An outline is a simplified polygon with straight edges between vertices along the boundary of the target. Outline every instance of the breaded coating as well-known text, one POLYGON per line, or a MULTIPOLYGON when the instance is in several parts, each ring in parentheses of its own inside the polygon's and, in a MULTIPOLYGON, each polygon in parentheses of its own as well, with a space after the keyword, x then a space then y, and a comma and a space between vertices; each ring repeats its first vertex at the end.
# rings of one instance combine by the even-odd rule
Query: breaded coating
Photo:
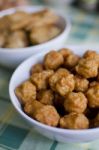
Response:
POLYGON ((64 107, 66 111, 71 112, 82 113, 86 110, 87 106, 87 99, 83 93, 81 92, 76 93, 74 92, 70 92, 66 97, 64 103, 64 107))
POLYGON ((60 117, 56 109, 54 109, 56 108, 50 105, 46 105, 44 106, 40 109, 38 110, 35 116, 35 119, 38 121, 47 125, 56 127, 58 125, 60 117))
POLYGON ((23 105, 26 104, 26 103, 36 99, 36 86, 33 84, 28 80, 24 82, 15 89, 15 93, 17 97, 18 97, 20 101, 23 105))
POLYGON ((29 102, 28 102, 24 105, 24 109, 23 107, 25 113, 32 117, 35 117, 36 112, 41 108, 44 106, 44 105, 39 102, 40 101, 34 100, 29 102))
POLYGON ((53 70, 58 68, 63 64, 64 60, 63 56, 58 52, 53 50, 53 51, 50 52, 45 55, 44 60, 44 65, 46 69, 53 69, 53 70))
POLYGON ((99 109, 99 83, 95 84, 94 86, 90 87, 86 93, 86 95, 88 99, 88 106, 92 108, 97 108, 98 107, 99 109))
POLYGON ((64 68, 61 68, 57 70, 49 79, 49 83, 52 90, 56 91, 56 84, 61 78, 65 77, 70 74, 68 70, 64 68))
POLYGON ((58 80, 55 87, 57 92, 62 96, 64 96, 68 94, 68 93, 73 91, 75 86, 75 82, 73 74, 68 74, 68 75, 58 80))
POLYGON ((41 44, 45 42, 50 40, 58 35, 61 31, 62 30, 58 27, 54 25, 45 25, 47 26, 44 25, 42 26, 38 27, 40 28, 37 27, 33 28, 30 33, 30 40, 32 44, 41 44))
POLYGON ((27 47, 28 46, 28 42, 27 37, 24 31, 20 30, 18 30, 16 31, 11 33, 9 37, 9 39, 8 37, 5 45, 6 48, 20 48, 27 47))
POLYGON ((63 55, 64 59, 66 59, 69 55, 73 54, 72 50, 67 48, 63 48, 58 51, 63 55))
POLYGON ((9 16, 10 21, 11 19, 11 24, 10 28, 12 31, 22 29, 28 25, 32 19, 31 13, 30 15, 29 13, 22 11, 16 11, 16 12, 10 15, 9 16))
POLYGON ((76 75, 74 76, 75 82, 75 91, 80 92, 84 92, 88 89, 89 81, 85 78, 82 77, 78 75, 76 75))
POLYGON ((98 65, 94 59, 86 59, 82 58, 82 60, 81 58, 77 66, 76 67, 76 72, 80 75, 86 78, 92 78, 97 76, 98 72, 98 65))
POLYGON ((30 23, 30 24, 27 25, 26 30, 30 30, 29 31, 36 27, 38 27, 38 28, 44 25, 50 25, 55 24, 59 22, 59 16, 58 16, 52 11, 47 9, 43 9, 45 10, 42 10, 38 12, 37 12, 30 14, 32 15, 32 19, 30 23))
POLYGON ((81 58, 77 55, 75 54, 71 54, 69 55, 65 58, 64 65, 66 68, 72 68, 76 66, 80 59, 81 58))
POLYGON ((42 90, 37 93, 37 98, 42 104, 49 105, 53 105, 53 101, 54 97, 52 90, 48 89, 50 90, 42 90))
POLYGON ((99 66, 99 54, 95 51, 91 50, 87 50, 84 54, 83 57, 87 59, 92 59, 96 60, 96 61, 98 64, 99 66))
POLYGON ((38 73, 43 71, 44 69, 43 64, 39 63, 34 65, 33 65, 30 71, 31 76, 33 73, 38 73))
POLYGON ((66 115, 60 119, 60 126, 61 128, 74 129, 87 129, 89 126, 89 121, 85 115, 83 114, 73 113, 69 113, 71 114, 66 115))
POLYGON ((33 73, 31 77, 32 82, 36 85, 37 89, 38 90, 42 90, 46 89, 48 85, 48 81, 49 77, 53 75, 54 71, 52 70, 44 70, 44 71, 37 73, 33 73))
POLYGON ((7 31, 9 28, 11 24, 11 21, 8 16, 4 16, 0 18, 0 32, 3 31, 7 31))
POLYGON ((5 44, 7 39, 8 35, 7 31, 3 31, 3 33, 1 30, 0 35, 0 47, 4 47, 5 44))

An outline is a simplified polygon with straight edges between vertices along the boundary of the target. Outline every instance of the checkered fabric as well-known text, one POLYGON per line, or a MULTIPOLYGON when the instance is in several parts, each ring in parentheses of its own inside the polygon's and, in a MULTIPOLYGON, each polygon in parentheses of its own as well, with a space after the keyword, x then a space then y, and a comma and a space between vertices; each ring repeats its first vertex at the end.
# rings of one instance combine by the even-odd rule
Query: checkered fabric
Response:
MULTIPOLYGON (((0 150, 99 150, 99 140, 90 143, 82 144, 74 144, 64 143, 66 144, 56 142, 49 139, 43 136, 38 133, 28 124, 20 117, 13 107, 10 101, 8 91, 9 81, 13 71, 10 70, 2 67, 0 67, 0 150)), ((69 18, 70 18, 72 22, 72 26, 70 34, 68 39, 66 43, 69 44, 88 44, 92 43, 98 45, 99 37, 99 22, 98 15, 96 14, 88 14, 80 10, 75 9, 71 7, 64 9, 64 11, 68 17, 69 14, 69 18)))

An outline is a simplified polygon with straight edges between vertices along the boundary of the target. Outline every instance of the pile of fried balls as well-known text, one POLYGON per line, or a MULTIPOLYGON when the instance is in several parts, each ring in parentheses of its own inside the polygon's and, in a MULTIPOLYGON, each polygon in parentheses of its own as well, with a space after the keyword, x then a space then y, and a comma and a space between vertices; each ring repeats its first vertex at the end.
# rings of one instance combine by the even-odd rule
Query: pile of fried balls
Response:
POLYGON ((45 55, 42 64, 41 62, 34 65, 33 66, 30 71, 30 75, 29 79, 20 84, 15 90, 15 93, 20 102, 22 106, 23 111, 29 116, 34 119, 46 125, 55 127, 59 128, 72 129, 83 129, 94 128, 99 126, 99 54, 92 50, 86 50, 82 57, 77 55, 73 53, 73 51, 67 48, 63 48, 58 51, 53 50, 49 52, 45 55))

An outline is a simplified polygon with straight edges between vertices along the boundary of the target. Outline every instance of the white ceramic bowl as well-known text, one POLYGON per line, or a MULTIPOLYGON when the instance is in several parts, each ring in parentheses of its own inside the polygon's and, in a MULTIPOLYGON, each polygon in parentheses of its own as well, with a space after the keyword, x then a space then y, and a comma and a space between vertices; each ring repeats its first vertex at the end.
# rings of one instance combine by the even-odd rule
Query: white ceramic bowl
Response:
MULTIPOLYGON (((4 65, 5 66, 10 68, 14 68, 18 65, 24 60, 30 56, 37 53, 41 53, 43 51, 59 48, 63 46, 66 41, 66 39, 69 33, 70 29, 70 24, 68 20, 69 19, 67 19, 56 12, 55 12, 60 18, 60 26, 62 27, 63 31, 56 37, 49 41, 42 44, 36 45, 37 46, 32 46, 24 48, 13 48, 15 49, 7 48, 0 48, 0 64, 4 65)), ((45 8, 46 7, 40 6, 25 6, 23 7, 18 7, 6 10, 0 12, 0 17, 10 14, 14 13, 17 10, 23 10, 27 12, 34 12, 39 11, 45 8)))
MULTIPOLYGON (((99 128, 89 129, 81 130, 77 130, 61 129, 53 127, 48 126, 38 122, 33 119, 32 119, 28 116, 22 111, 21 106, 14 92, 15 88, 21 83, 29 77, 29 72, 32 65, 42 61, 43 58, 45 54, 45 52, 40 53, 42 54, 38 54, 34 56, 33 56, 22 63, 16 70, 12 76, 9 87, 9 92, 11 100, 12 103, 17 111, 27 122, 31 123, 36 130, 47 137, 57 141, 64 142, 88 142, 99 138, 99 128)), ((69 47, 71 48, 75 51, 74 52, 80 55, 82 55, 85 50, 89 49, 93 49, 99 52, 99 48, 97 48, 93 47, 93 48, 89 46, 90 47, 85 47, 79 46, 81 47, 72 46, 74 47, 69 47)))

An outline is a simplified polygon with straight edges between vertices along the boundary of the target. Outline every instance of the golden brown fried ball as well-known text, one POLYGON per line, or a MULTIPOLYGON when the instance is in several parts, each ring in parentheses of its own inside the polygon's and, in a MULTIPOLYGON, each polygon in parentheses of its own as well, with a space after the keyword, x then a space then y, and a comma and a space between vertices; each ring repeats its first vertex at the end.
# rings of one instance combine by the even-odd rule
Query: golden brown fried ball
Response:
POLYGON ((65 77, 70 74, 68 70, 63 68, 61 68, 57 70, 49 79, 49 83, 52 90, 56 91, 56 84, 61 78, 65 77))
POLYGON ((2 32, 1 30, 0 35, 0 47, 4 47, 5 44, 7 39, 8 34, 7 31, 3 32, 5 31, 2 32))
POLYGON ((47 125, 56 127, 58 125, 60 117, 56 109, 54 109, 56 108, 50 105, 46 105, 44 106, 37 111, 35 117, 36 120, 42 123, 47 125))
POLYGON ((43 90, 47 88, 48 82, 49 77, 52 76, 54 72, 52 71, 54 70, 44 70, 44 71, 37 73, 33 73, 31 77, 32 82, 35 84, 38 90, 43 90))
POLYGON ((86 93, 86 95, 88 99, 88 103, 89 107, 93 108, 98 107, 99 109, 99 83, 96 84, 91 87, 90 87, 86 93))
POLYGON ((65 58, 64 65, 66 68, 72 68, 76 66, 80 59, 80 57, 79 56, 74 54, 71 54, 69 55, 65 58))
POLYGON ((24 108, 23 108, 25 113, 32 117, 35 117, 37 111, 44 106, 44 105, 39 102, 40 101, 34 100, 33 101, 27 102, 25 103, 24 108))
POLYGON ((94 59, 99 65, 99 54, 97 53, 95 52, 97 51, 87 50, 84 54, 84 56, 83 57, 87 59, 94 59))
POLYGON ((58 51, 63 55, 64 59, 68 57, 67 56, 71 55, 72 54, 74 53, 70 50, 72 49, 65 48, 63 48, 58 51))
POLYGON ((72 92, 73 91, 75 86, 75 82, 73 74, 68 74, 67 76, 63 77, 57 81, 56 86, 55 87, 57 92, 62 96, 64 96, 70 92, 72 92))
POLYGON ((49 105, 53 105, 53 101, 54 97, 52 90, 48 89, 50 90, 42 90, 37 93, 37 98, 42 104, 49 105))
POLYGON ((61 128, 74 129, 87 129, 89 126, 89 121, 85 115, 83 114, 73 113, 69 113, 71 114, 66 115, 60 119, 60 126, 61 128))
POLYGON ((22 104, 26 104, 26 103, 36 99, 36 86, 29 81, 26 81, 24 82, 19 86, 15 89, 15 93, 16 95, 19 99, 22 104))
POLYGON ((80 75, 86 78, 92 78, 97 76, 98 72, 98 65, 94 59, 80 59, 80 60, 77 66, 76 67, 76 72, 80 75))
POLYGON ((9 37, 9 39, 8 37, 5 45, 6 48, 20 48, 27 47, 28 46, 28 42, 27 37, 24 31, 18 30, 16 31, 11 33, 9 37))
POLYGON ((40 63, 33 65, 30 72, 31 76, 33 73, 38 73, 43 71, 44 69, 43 65, 40 63))
POLYGON ((75 82, 75 91, 80 92, 84 92, 88 89, 89 81, 85 78, 82 77, 78 75, 76 75, 74 76, 75 82))
POLYGON ((50 52, 45 55, 44 61, 44 65, 46 69, 53 69, 53 70, 58 68, 59 67, 63 64, 64 60, 63 56, 58 52, 53 50, 53 51, 50 52))
POLYGON ((32 44, 40 44, 50 40, 58 35, 61 31, 62 30, 58 27, 54 25, 44 25, 42 26, 38 27, 40 28, 37 27, 33 28, 30 33, 30 40, 32 44))
POLYGON ((87 106, 87 99, 83 93, 81 92, 76 93, 74 92, 70 92, 66 97, 64 103, 64 107, 66 111, 71 112, 82 113, 86 110, 87 106))

